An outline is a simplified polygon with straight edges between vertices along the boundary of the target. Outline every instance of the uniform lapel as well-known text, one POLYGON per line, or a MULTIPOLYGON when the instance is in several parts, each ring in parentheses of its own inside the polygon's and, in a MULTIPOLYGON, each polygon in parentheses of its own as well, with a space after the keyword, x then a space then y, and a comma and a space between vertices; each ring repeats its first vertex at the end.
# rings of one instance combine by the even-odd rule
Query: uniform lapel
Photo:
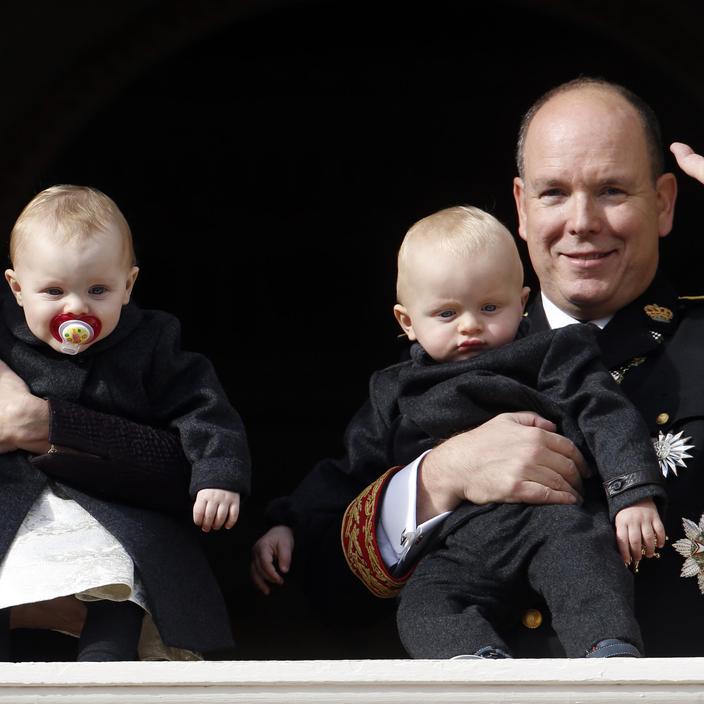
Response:
MULTIPOLYGON (((618 312, 604 328, 598 338, 605 366, 612 371, 630 363, 658 352, 663 341, 674 334, 679 322, 678 311, 679 307, 676 294, 668 283, 659 274, 648 289, 636 300, 618 312)), ((537 295, 529 306, 524 328, 527 335, 550 328, 543 309, 541 296, 537 295)))
POLYGON ((660 351, 662 343, 674 334, 679 323, 677 296, 672 288, 661 277, 657 277, 652 285, 636 300, 617 313, 603 330, 599 338, 603 361, 608 368, 613 370, 636 359, 647 358, 660 351))

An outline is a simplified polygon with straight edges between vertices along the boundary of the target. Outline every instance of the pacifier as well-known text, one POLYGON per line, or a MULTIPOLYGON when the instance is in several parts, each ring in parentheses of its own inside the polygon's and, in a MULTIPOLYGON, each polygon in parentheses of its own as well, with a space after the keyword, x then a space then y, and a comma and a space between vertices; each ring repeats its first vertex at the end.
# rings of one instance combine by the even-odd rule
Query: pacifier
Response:
POLYGON ((61 351, 67 354, 75 355, 80 351, 82 346, 86 345, 99 335, 101 330, 100 320, 94 316, 89 315, 79 316, 72 313, 63 313, 55 316, 51 321, 50 330, 53 337, 61 343, 61 351))

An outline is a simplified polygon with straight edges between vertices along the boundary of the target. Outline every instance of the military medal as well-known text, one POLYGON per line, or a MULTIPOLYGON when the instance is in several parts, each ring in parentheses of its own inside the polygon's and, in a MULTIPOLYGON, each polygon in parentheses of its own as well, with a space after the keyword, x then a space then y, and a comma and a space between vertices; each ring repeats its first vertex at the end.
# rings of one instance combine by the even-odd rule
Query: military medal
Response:
POLYGON ((684 530, 686 537, 674 542, 673 546, 677 552, 685 558, 680 577, 697 577, 698 585, 701 593, 704 594, 704 514, 697 524, 686 518, 682 519, 684 530))
POLYGON ((657 438, 653 438, 653 443, 659 464, 664 477, 668 476, 669 471, 678 476, 677 467, 687 468, 684 459, 693 457, 686 451, 696 446, 686 444, 692 437, 688 437, 682 438, 682 431, 676 434, 668 432, 666 436, 660 431, 657 438))
POLYGON ((670 323, 673 318, 673 312, 669 308, 655 304, 645 305, 644 309, 645 313, 653 320, 657 322, 670 323))

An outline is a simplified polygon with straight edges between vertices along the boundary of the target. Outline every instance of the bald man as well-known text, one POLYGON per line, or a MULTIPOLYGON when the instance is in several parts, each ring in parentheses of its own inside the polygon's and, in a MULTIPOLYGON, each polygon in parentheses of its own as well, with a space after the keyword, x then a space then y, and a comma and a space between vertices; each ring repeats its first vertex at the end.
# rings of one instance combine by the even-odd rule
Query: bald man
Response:
MULTIPOLYGON (((637 96, 621 86, 589 78, 564 83, 541 97, 525 115, 519 134, 514 192, 521 236, 525 241, 542 289, 527 313, 532 332, 589 320, 603 329, 599 337, 603 360, 647 421, 665 479, 670 504, 665 527, 670 540, 657 559, 643 560, 636 581, 636 613, 643 632, 646 656, 704 656, 698 624, 704 621, 704 560, 698 556, 704 545, 704 308, 698 300, 679 296, 658 271, 659 240, 672 230, 677 187, 674 174, 664 172, 659 126, 652 110, 637 96)), ((401 589, 423 549, 448 514, 462 502, 569 503, 580 501, 583 460, 572 442, 556 433, 553 425, 533 413, 500 415, 483 425, 449 439, 404 468, 387 471, 352 503, 343 520, 343 541, 348 561, 356 575, 378 596, 393 596, 401 589)), ((685 171, 704 180, 702 160, 683 145, 672 146, 685 171)), ((645 557, 656 555, 655 535, 645 547, 645 557)), ((540 613, 533 610, 528 626, 540 625, 540 613)))

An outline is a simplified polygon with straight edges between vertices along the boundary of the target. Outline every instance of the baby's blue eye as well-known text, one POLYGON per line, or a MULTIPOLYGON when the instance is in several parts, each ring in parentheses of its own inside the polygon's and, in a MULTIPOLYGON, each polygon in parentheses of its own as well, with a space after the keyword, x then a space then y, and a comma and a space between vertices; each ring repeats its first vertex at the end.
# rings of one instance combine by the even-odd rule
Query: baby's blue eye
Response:
POLYGON ((495 312, 497 309, 497 305, 493 304, 486 304, 486 305, 482 307, 482 311, 485 312, 495 312))
POLYGON ((92 295, 101 295, 107 292, 107 287, 101 285, 97 285, 95 286, 94 286, 89 289, 89 293, 92 295))
POLYGON ((62 290, 59 288, 50 288, 45 290, 45 291, 48 295, 55 296, 59 296, 62 294, 62 290))
POLYGON ((450 318, 454 316, 455 312, 452 310, 444 310, 446 311, 442 311, 437 315, 442 318, 450 318))

